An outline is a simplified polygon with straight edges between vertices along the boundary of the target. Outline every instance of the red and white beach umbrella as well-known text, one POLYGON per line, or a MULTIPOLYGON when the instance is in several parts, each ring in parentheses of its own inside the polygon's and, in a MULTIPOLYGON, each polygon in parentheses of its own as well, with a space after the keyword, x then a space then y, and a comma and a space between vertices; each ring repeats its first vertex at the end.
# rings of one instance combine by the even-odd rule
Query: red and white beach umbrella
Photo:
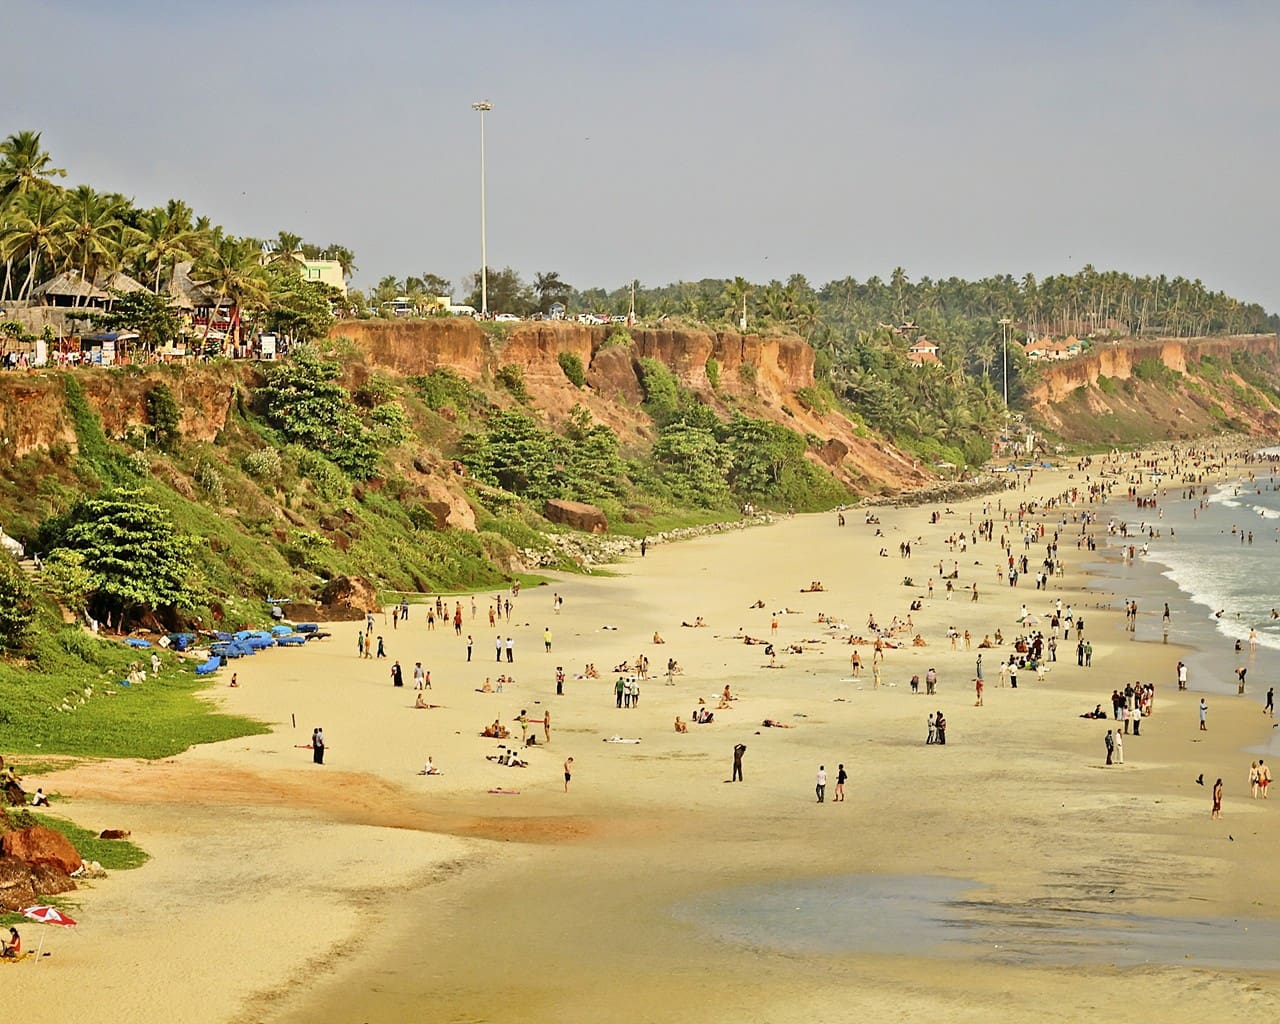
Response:
MULTIPOLYGON (((76 921, 54 907, 46 905, 38 905, 23 909, 20 912, 23 916, 37 922, 62 926, 71 927, 76 926, 76 921)), ((42 955, 44 935, 42 931, 40 942, 36 954, 36 963, 38 964, 42 955)))
POLYGON ((23 916, 37 922, 65 926, 75 926, 77 922, 53 906, 33 906, 19 911, 23 916))

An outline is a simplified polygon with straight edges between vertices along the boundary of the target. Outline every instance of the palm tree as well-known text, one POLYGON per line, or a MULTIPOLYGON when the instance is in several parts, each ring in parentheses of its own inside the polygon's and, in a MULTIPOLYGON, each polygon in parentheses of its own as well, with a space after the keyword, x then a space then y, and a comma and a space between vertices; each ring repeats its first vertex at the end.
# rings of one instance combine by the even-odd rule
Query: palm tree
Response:
POLYGON ((330 259, 337 261, 340 265, 344 279, 349 279, 357 268, 354 262, 354 252, 347 247, 337 244, 329 244, 325 251, 330 259))
MULTIPOLYGON (((51 157, 42 148, 40 132, 23 131, 9 135, 0 146, 0 225, 6 224, 16 215, 14 205, 18 197, 38 189, 53 188, 50 178, 65 177, 65 170, 51 166, 51 157)), ((14 256, 5 259, 5 281, 0 298, 7 297, 12 286, 14 256)))
POLYGON ((171 199, 165 208, 154 208, 143 212, 138 227, 128 231, 128 239, 132 244, 131 255, 153 278, 153 291, 159 295, 165 274, 171 277, 177 263, 194 259, 202 247, 203 238, 193 225, 190 208, 180 201, 171 199))
POLYGON ((16 194, 20 195, 52 184, 49 179, 56 177, 65 177, 66 173, 64 169, 52 167, 50 154, 42 150, 41 132, 22 131, 9 135, 0 146, 0 197, 6 197, 16 194))
MULTIPOLYGON (((94 283, 101 268, 118 266, 121 254, 122 214, 125 204, 122 197, 98 193, 90 185, 80 185, 66 194, 64 213, 67 222, 66 231, 67 239, 65 268, 79 270, 82 281, 89 285, 94 283)), ((83 296, 77 295, 75 304, 79 305, 83 296)))
POLYGON ((28 266, 26 279, 18 294, 19 299, 28 298, 38 279, 41 260, 46 260, 52 268, 65 247, 70 223, 63 212, 64 203, 61 191, 50 189, 30 190, 17 197, 12 206, 12 214, 0 242, 4 250, 6 261, 11 261, 20 255, 25 255, 28 266))
POLYGON ((740 276, 726 283, 722 295, 722 301, 725 317, 731 321, 737 321, 740 327, 745 329, 747 317, 747 302, 751 289, 750 283, 744 278, 740 276))
MULTIPOLYGON (((269 296, 264 269, 258 257, 258 245, 251 239, 238 239, 232 236, 219 234, 211 250, 198 260, 194 269, 195 284, 217 295, 216 309, 228 302, 234 307, 232 331, 238 330, 240 318, 243 312, 263 305, 269 296)), ((206 324, 205 339, 209 328, 206 324)))

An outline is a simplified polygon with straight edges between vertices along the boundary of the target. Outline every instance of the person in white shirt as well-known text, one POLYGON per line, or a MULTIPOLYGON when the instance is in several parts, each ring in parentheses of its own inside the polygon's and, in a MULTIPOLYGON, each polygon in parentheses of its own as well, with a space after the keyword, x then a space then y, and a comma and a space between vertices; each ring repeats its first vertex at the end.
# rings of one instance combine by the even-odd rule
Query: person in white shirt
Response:
POLYGON ((827 780, 827 775, 825 770, 825 766, 820 766, 816 776, 816 784, 815 789, 818 803, 823 803, 825 799, 825 791, 827 780))

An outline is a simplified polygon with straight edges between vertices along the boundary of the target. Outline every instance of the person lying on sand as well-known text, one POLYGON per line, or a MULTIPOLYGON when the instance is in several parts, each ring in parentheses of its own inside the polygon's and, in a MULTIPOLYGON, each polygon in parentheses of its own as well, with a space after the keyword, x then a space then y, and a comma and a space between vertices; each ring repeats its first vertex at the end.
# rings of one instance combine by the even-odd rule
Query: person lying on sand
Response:
POLYGON ((792 643, 784 647, 784 652, 791 654, 803 654, 803 647, 799 644, 792 643))
POLYGON ((513 750, 505 750, 496 755, 486 755, 486 760, 493 761, 501 765, 521 768, 528 767, 527 762, 523 761, 513 750))
POLYGON ((913 638, 912 643, 914 647, 923 647, 927 646, 927 643, 922 636, 923 635, 917 633, 913 638))
POLYGON ((770 718, 766 718, 762 722, 763 727, 789 729, 794 727, 794 725, 780 722, 780 721, 770 718))
POLYGON ((489 693, 493 693, 493 688, 491 683, 489 677, 486 677, 483 686, 479 688, 476 688, 476 692, 489 693))
POLYGON ((749 608, 754 609, 761 609, 765 607, 765 603, 762 599, 758 599, 756 602, 749 606, 749 608))
POLYGON ((985 634, 982 640, 978 645, 978 649, 988 649, 993 646, 990 634, 985 634))
POLYGON ((1099 703, 1092 712, 1087 712, 1080 715, 1079 717, 1087 719, 1105 719, 1107 716, 1099 703))
POLYGON ((495 718, 495 721, 484 729, 481 734, 484 737, 490 738, 505 739, 509 737, 509 731, 505 726, 501 725, 499 720, 495 718))
POLYGON ((681 626, 684 628, 705 628, 706 624, 701 616, 697 616, 694 622, 682 621, 681 626))
POLYGON ((613 667, 612 671, 616 673, 629 673, 631 670, 628 660, 621 663, 613 667))

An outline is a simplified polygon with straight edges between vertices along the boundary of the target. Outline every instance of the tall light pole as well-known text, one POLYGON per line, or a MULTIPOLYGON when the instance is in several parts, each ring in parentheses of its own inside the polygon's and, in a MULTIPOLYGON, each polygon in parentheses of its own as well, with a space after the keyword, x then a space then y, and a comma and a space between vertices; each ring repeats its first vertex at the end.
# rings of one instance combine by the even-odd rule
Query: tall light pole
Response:
POLYGON ((1008 411, 1008 382, 1007 349, 1008 327, 1014 322, 1008 317, 1003 317, 998 321, 1002 329, 1002 353, 1003 375, 1003 395, 1006 414, 1008 411))
POLYGON ((487 317, 488 312, 487 297, 487 259, 486 236, 485 165, 485 148, 484 113, 492 110, 493 104, 488 101, 479 101, 472 104, 472 109, 480 113, 480 175, 481 245, 482 267, 481 273, 482 301, 481 315, 487 317))

